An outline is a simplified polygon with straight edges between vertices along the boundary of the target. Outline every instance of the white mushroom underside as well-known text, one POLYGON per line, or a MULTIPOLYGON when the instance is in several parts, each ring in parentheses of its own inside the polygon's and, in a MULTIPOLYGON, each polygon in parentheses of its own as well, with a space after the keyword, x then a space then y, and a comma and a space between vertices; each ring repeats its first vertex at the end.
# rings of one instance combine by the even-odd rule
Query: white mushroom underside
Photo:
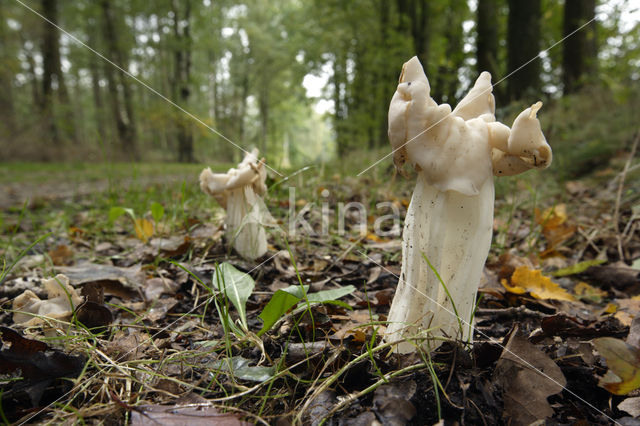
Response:
MULTIPOLYGON (((418 174, 418 179, 405 221, 403 248, 402 272, 388 319, 388 325, 385 340, 391 342, 420 335, 419 344, 432 349, 440 345, 438 341, 427 341, 424 337, 437 337, 460 338, 464 341, 472 341, 471 317, 475 306, 476 292, 491 243, 493 219, 494 187, 492 177, 485 180, 478 195, 468 196, 455 191, 440 191, 426 181, 422 174, 418 174), (442 284, 423 258, 423 254, 438 272, 453 299, 462 327, 462 333, 452 305, 442 284)), ((397 346, 399 352, 410 352, 416 349, 416 343, 404 342, 397 346)))
POLYGON ((227 240, 232 241, 235 249, 241 256, 247 259, 255 259, 262 256, 267 250, 266 232, 262 222, 263 215, 266 208, 262 207, 262 201, 255 193, 251 187, 247 186, 241 188, 235 189, 229 192, 226 223, 227 227, 227 240))

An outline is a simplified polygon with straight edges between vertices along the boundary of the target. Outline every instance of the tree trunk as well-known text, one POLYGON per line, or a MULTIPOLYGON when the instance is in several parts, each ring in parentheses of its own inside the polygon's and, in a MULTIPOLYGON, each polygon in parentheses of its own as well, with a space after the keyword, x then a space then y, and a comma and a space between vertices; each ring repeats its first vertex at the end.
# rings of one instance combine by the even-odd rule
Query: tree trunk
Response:
POLYGON ((0 121, 0 137, 3 141, 7 137, 13 136, 16 130, 16 122, 13 93, 14 68, 12 63, 14 55, 9 50, 9 46, 6 31, 6 19, 3 12, 3 4, 0 2, 0 60, 3 65, 0 69, 0 117, 2 117, 2 121, 0 121))
POLYGON ((499 75, 498 66, 498 44, 497 7, 496 0, 478 0, 477 11, 477 31, 476 48, 477 70, 478 74, 484 71, 489 71, 494 79, 499 75))
MULTIPOLYGON (((89 57, 89 70, 91 78, 93 100, 95 109, 94 114, 97 134, 100 139, 99 144, 106 144, 107 140, 107 136, 105 124, 103 117, 104 109, 104 104, 102 94, 102 90, 100 86, 100 68, 96 55, 91 54, 89 57)), ((89 45, 97 49, 93 28, 95 28, 95 21, 91 20, 90 23, 93 23, 92 27, 87 29, 87 33, 89 38, 89 45)))
MULTIPOLYGON (((179 8, 179 2, 174 0, 172 3, 172 9, 174 16, 174 35, 176 39, 176 49, 174 53, 174 74, 173 78, 176 91, 174 95, 174 102, 178 102, 182 106, 186 108, 190 97, 191 51, 192 41, 190 32, 191 6, 191 0, 184 0, 180 3, 184 4, 184 10, 181 14, 179 8)), ((178 161, 183 162, 194 162, 193 147, 193 135, 191 122, 184 116, 181 115, 177 117, 176 130, 178 145, 178 161)))
POLYGON ((447 23, 444 29, 444 37, 446 41, 444 60, 441 60, 436 79, 435 85, 432 86, 432 97, 439 103, 446 102, 452 105, 456 102, 456 93, 459 86, 458 71, 462 66, 464 61, 463 48, 464 30, 462 17, 467 6, 465 1, 459 0, 448 2, 443 16, 447 23))
MULTIPOLYGON (((112 65, 105 63, 103 70, 107 81, 111 108, 115 122, 121 153, 130 159, 139 160, 140 156, 138 152, 131 94, 126 75, 122 72, 114 69, 112 65)), ((123 69, 127 69, 128 65, 119 43, 112 10, 110 0, 101 0, 100 5, 102 10, 103 24, 103 30, 108 56, 123 69)))
MULTIPOLYGON (((43 22, 43 35, 41 52, 43 64, 42 93, 40 108, 44 123, 46 123, 46 129, 54 146, 60 146, 60 141, 59 133, 54 116, 54 100, 53 93, 58 82, 60 75, 59 40, 56 28, 47 22, 43 22)), ((57 14, 57 0, 42 0, 42 14, 53 23, 58 23, 57 14)))
POLYGON ((509 100, 516 100, 521 99, 528 93, 538 95, 540 84, 541 63, 538 57, 540 49, 541 0, 509 0, 508 35, 507 39, 508 51, 508 94, 509 100))
POLYGON ((572 33, 595 17, 596 0, 565 0, 563 26, 563 35, 566 39, 563 44, 563 76, 564 94, 572 93, 580 89, 586 81, 595 78, 597 62, 597 50, 596 23, 592 22, 574 34, 569 36, 572 33))

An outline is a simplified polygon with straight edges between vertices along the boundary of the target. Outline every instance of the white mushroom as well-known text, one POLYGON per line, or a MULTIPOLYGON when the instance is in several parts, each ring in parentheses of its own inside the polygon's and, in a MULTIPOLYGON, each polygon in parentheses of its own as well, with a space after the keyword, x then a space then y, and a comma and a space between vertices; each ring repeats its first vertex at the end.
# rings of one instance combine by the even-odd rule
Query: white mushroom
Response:
POLYGON ((225 220, 227 237, 237 252, 246 259, 253 260, 263 255, 267 249, 266 231, 264 225, 272 220, 261 197, 266 191, 265 181, 266 173, 263 160, 258 160, 258 150, 254 149, 251 153, 247 153, 237 168, 232 168, 226 173, 213 173, 210 168, 204 169, 200 175, 200 187, 206 193, 214 197, 222 207, 227 210, 227 215, 225 220))
POLYGON ((53 278, 43 280, 43 285, 47 293, 47 300, 42 300, 34 293, 30 290, 26 290, 13 300, 13 319, 14 323, 25 326, 32 326, 44 323, 48 320, 52 319, 64 321, 68 320, 71 316, 74 309, 83 302, 84 298, 77 293, 76 289, 69 284, 69 279, 65 275, 59 274, 53 278))
MULTIPOLYGON (((418 171, 417 183, 406 216, 403 237, 402 272, 389 314, 385 340, 389 342, 404 340, 425 332, 430 337, 458 338, 466 342, 472 341, 472 314, 474 310, 477 290, 492 238, 494 194, 493 174, 500 176, 517 174, 530 169, 547 167, 551 161, 551 150, 542 133, 536 115, 541 106, 540 101, 521 113, 511 128, 495 121, 495 102, 492 94, 491 75, 485 71, 480 75, 471 90, 453 111, 448 104, 439 105, 431 98, 429 82, 418 59, 414 57, 404 65, 397 89, 389 106, 389 138, 394 151, 394 163, 399 170, 407 161, 418 171)), ((398 350, 405 353, 416 349, 416 344, 406 341, 398 344, 398 350)), ((442 340, 429 338, 422 345, 433 350, 442 340)))

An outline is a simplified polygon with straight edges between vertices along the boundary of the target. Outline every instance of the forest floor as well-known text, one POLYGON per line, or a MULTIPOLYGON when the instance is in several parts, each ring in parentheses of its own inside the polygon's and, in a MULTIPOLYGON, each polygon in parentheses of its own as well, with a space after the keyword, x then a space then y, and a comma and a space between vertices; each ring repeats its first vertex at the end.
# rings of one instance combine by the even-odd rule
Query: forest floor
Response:
POLYGON ((269 228, 268 254, 250 263, 229 250, 223 229, 224 211, 198 189, 197 178, 201 166, 160 165, 116 166, 7 164, 0 173, 0 256, 7 262, 0 277, 0 363, 1 421, 6 423, 207 424, 402 424, 529 424, 547 418, 550 424, 640 424, 640 319, 640 242, 640 173, 627 153, 621 153, 607 166, 582 179, 559 182, 548 170, 497 182, 494 240, 481 285, 473 345, 447 341, 435 351, 397 354, 381 338, 401 267, 401 225, 383 235, 373 232, 376 218, 389 213, 376 207, 385 200, 403 219, 411 196, 412 182, 391 176, 388 165, 358 179, 343 170, 305 169, 286 180, 270 177, 266 205, 281 226, 269 228), (355 211, 345 215, 344 233, 338 227, 340 203, 359 202, 366 207, 365 232, 355 211), (305 218, 314 232, 289 233, 287 215, 297 215, 307 206, 305 218), (327 233, 321 231, 324 212, 330 219, 327 233))

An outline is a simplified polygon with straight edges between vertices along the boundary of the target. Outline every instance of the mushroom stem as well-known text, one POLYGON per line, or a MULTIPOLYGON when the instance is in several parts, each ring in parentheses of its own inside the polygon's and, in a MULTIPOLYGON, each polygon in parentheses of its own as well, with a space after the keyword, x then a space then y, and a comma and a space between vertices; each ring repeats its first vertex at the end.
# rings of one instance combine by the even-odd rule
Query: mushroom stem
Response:
MULTIPOLYGON (((417 182, 406 217, 402 250, 402 271, 388 318, 389 323, 384 339, 391 342, 417 333, 419 329, 432 329, 431 337, 458 337, 465 341, 471 341, 471 316, 475 306, 476 292, 491 243, 494 199, 494 185, 491 179, 486 180, 477 195, 470 196, 454 191, 441 191, 431 185, 419 173, 417 182)), ((398 344, 398 351, 403 353, 415 350, 416 345, 408 341, 398 344)))

